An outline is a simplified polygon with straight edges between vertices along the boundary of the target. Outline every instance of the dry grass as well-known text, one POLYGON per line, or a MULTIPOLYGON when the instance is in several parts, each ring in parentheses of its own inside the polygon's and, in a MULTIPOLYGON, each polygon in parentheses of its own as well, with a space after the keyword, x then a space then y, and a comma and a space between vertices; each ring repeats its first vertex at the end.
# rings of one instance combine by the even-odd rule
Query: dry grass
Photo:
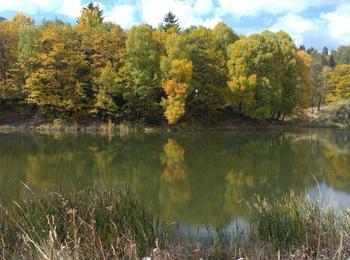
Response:
POLYGON ((20 202, 2 202, 0 213, 0 259, 101 259, 140 258, 147 256, 153 259, 241 259, 267 259, 280 257, 284 259, 319 258, 329 258, 344 259, 350 256, 350 215, 348 211, 337 212, 333 209, 321 207, 318 201, 312 200, 305 195, 296 195, 292 193, 276 201, 269 201, 257 198, 255 202, 248 204, 250 212, 250 230, 240 230, 238 226, 234 233, 226 230, 207 230, 213 235, 210 243, 206 247, 196 242, 190 243, 176 240, 171 228, 164 224, 159 224, 146 206, 127 189, 111 192, 101 192, 93 190, 86 190, 62 195, 55 193, 34 193, 29 188, 27 193, 20 202))

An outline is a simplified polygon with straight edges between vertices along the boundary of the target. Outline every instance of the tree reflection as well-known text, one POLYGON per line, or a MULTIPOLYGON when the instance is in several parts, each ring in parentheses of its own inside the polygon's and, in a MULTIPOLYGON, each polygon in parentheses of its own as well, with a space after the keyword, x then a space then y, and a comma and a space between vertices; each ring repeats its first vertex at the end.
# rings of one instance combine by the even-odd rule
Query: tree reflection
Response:
POLYGON ((240 201, 245 200, 250 201, 258 194, 265 197, 276 197, 290 190, 301 191, 311 189, 316 185, 313 176, 319 181, 335 189, 350 193, 350 133, 346 131, 322 130, 305 131, 281 133, 253 132, 170 134, 159 134, 120 136, 78 135, 60 135, 56 136, 40 135, 0 134, 0 196, 9 201, 20 196, 21 186, 20 181, 27 183, 35 189, 72 190, 94 186, 100 189, 115 189, 126 184, 145 201, 164 220, 180 219, 187 224, 209 224, 217 226, 227 224, 232 218, 245 216, 246 207, 240 201))
POLYGON ((161 155, 161 162, 164 166, 164 169, 162 173, 161 177, 160 200, 161 205, 167 210, 163 213, 168 217, 177 217, 178 213, 177 207, 181 207, 188 202, 191 198, 191 188, 185 171, 184 162, 184 150, 173 138, 169 138, 167 142, 164 146, 163 152, 161 155))

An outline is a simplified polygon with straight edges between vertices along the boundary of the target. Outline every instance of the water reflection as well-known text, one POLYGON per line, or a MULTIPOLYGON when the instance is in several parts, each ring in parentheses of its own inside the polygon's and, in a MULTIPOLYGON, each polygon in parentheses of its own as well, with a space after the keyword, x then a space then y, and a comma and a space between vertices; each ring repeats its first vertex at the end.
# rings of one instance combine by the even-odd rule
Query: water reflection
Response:
POLYGON ((35 189, 66 190, 78 189, 90 186, 96 186, 102 189, 114 189, 126 183, 157 212, 162 219, 170 220, 180 220, 186 225, 210 224, 217 227, 225 227, 234 219, 244 219, 246 212, 242 200, 251 200, 257 194, 267 197, 275 197, 292 189, 296 191, 308 190, 311 195, 315 193, 315 176, 321 184, 321 190, 329 197, 323 201, 337 205, 343 205, 350 195, 350 135, 349 131, 327 130, 308 130, 298 132, 274 133, 262 132, 162 134, 105 137, 96 135, 58 135, 0 134, 0 195, 7 200, 19 198, 23 187, 19 181, 27 183, 35 189))

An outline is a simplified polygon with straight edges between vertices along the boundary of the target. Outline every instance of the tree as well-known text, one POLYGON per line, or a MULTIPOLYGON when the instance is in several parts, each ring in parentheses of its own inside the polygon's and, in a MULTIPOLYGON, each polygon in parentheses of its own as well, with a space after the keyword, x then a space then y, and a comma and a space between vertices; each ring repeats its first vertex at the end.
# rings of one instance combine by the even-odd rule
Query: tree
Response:
POLYGON ((103 12, 100 8, 99 5, 94 5, 93 1, 92 3, 91 1, 87 6, 82 9, 81 15, 77 20, 78 27, 88 27, 93 28, 102 24, 104 18, 103 17, 103 12))
POLYGON ((67 113, 78 111, 84 107, 86 95, 85 82, 87 75, 86 71, 88 71, 86 62, 83 54, 80 50, 80 46, 79 37, 70 25, 52 24, 48 24, 43 30, 38 38, 36 43, 37 49, 37 56, 35 68, 26 81, 26 88, 28 92, 28 96, 27 101, 40 107, 46 109, 52 109, 67 113))
POLYGON ((225 54, 225 58, 227 58, 227 47, 231 44, 232 44, 239 39, 239 37, 229 26, 222 22, 220 22, 214 27, 213 31, 214 39, 219 49, 225 54))
POLYGON ((324 56, 328 56, 329 54, 329 52, 327 47, 324 47, 322 51, 322 55, 324 56))
POLYGON ((173 28, 177 31, 181 30, 179 25, 178 20, 175 15, 171 12, 169 11, 166 15, 163 20, 163 27, 165 31, 169 30, 169 29, 173 28))
POLYGON ((346 64, 341 64, 343 65, 337 65, 333 70, 329 72, 327 80, 327 83, 329 87, 330 92, 327 98, 328 101, 339 101, 343 99, 349 99, 350 97, 350 65, 346 64))
POLYGON ((308 52, 302 51, 298 51, 297 54, 297 58, 298 80, 297 89, 298 105, 302 108, 308 108, 311 95, 312 95, 311 69, 311 63, 312 63, 310 55, 306 53, 308 52))
POLYGON ((20 38, 23 31, 32 29, 35 25, 33 19, 24 15, 19 13, 10 20, 6 20, 0 24, 0 97, 12 103, 23 100, 24 94, 23 90, 24 80, 23 69, 19 61, 22 53, 20 38))
POLYGON ((227 71, 225 58, 224 54, 216 43, 212 30, 202 27, 196 27, 189 30, 184 36, 183 47, 185 51, 187 60, 192 61, 193 71, 192 81, 188 91, 188 95, 186 105, 186 113, 192 117, 198 117, 205 118, 207 122, 211 119, 215 119, 214 116, 224 108, 225 102, 224 97, 227 86, 227 71))
POLYGON ((296 49, 291 39, 287 34, 282 32, 274 33, 266 31, 260 34, 257 34, 241 39, 229 46, 229 60, 227 64, 229 71, 229 78, 228 85, 232 92, 234 105, 236 105, 238 111, 250 117, 260 119, 274 118, 279 119, 292 112, 296 104, 296 90, 297 78, 296 55, 296 49))
POLYGON ((128 34, 128 38, 126 42, 126 71, 128 76, 127 85, 125 90, 124 97, 127 101, 126 111, 129 117, 133 119, 141 119, 149 121, 155 121, 160 119, 162 110, 159 103, 164 92, 161 87, 160 80, 160 47, 158 42, 154 38, 153 31, 151 27, 147 25, 141 25, 132 27, 128 34))
POLYGON ((118 95, 120 91, 118 87, 118 77, 117 73, 113 69, 111 63, 101 70, 101 75, 97 78, 96 83, 97 88, 96 101, 95 105, 98 110, 104 115, 112 116, 116 116, 117 112, 118 112, 119 108, 114 99, 118 95))
POLYGON ((346 64, 350 64, 350 46, 340 46, 334 53, 334 60, 336 65, 346 64))
POLYGON ((334 53, 332 52, 329 58, 328 62, 328 66, 333 69, 333 67, 334 69, 336 65, 334 57, 334 53))
POLYGON ((312 90, 311 103, 312 107, 313 107, 317 106, 318 110, 319 110, 322 103, 325 99, 326 85, 326 73, 325 68, 329 68, 328 67, 323 65, 322 60, 322 55, 316 51, 311 52, 311 78, 312 90))

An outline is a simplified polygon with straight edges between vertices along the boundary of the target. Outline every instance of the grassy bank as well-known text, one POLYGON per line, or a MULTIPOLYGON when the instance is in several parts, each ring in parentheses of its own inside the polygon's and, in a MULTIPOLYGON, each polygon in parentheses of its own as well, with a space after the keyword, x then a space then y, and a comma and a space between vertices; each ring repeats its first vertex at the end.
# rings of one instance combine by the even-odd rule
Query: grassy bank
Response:
POLYGON ((2 202, 0 213, 0 254, 3 259, 27 258, 32 259, 56 259, 69 258, 78 259, 138 258, 148 256, 157 259, 172 258, 176 259, 191 258, 236 258, 243 257, 251 259, 264 258, 281 256, 285 258, 303 258, 307 257, 320 258, 325 257, 342 259, 350 256, 350 214, 346 211, 338 212, 328 208, 322 208, 318 202, 310 199, 306 196, 290 194, 276 201, 268 201, 258 198, 255 202, 248 204, 250 215, 250 230, 231 232, 222 229, 212 233, 212 240, 207 247, 196 242, 192 243, 178 240, 173 233, 171 225, 159 223, 145 205, 126 189, 112 192, 99 192, 87 190, 62 195, 55 193, 34 193, 29 188, 27 194, 18 202, 2 202))

